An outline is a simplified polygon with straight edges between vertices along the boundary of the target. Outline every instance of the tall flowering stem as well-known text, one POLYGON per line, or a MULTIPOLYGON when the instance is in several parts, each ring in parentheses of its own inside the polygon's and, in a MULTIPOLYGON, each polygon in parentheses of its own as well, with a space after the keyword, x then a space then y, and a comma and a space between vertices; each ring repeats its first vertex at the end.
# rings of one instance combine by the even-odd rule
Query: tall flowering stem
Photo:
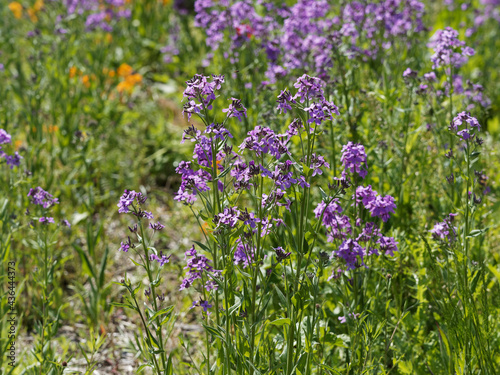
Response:
POLYGON ((144 220, 153 220, 153 213, 144 210, 147 197, 139 192, 125 190, 118 204, 118 213, 131 214, 137 218, 137 222, 133 226, 128 228, 132 235, 137 235, 138 245, 129 236, 127 241, 121 243, 120 251, 127 252, 132 248, 139 257, 140 262, 133 261, 136 265, 141 267, 146 271, 149 283, 148 288, 144 290, 144 294, 151 303, 152 308, 146 307, 145 311, 142 311, 137 300, 137 293, 138 287, 134 288, 126 277, 119 283, 129 291, 129 297, 126 304, 119 304, 120 306, 130 308, 139 314, 147 336, 146 341, 149 347, 150 361, 148 365, 154 368, 158 375, 163 374, 171 364, 171 359, 167 357, 164 347, 163 330, 162 326, 169 322, 173 311, 173 306, 163 307, 161 306, 165 298, 158 291, 161 281, 160 270, 169 260, 170 256, 165 255, 162 251, 158 252, 151 244, 155 232, 160 231, 165 227, 159 222, 150 222, 148 227, 153 232, 148 241, 144 226, 144 220), (158 264, 158 270, 154 276, 153 264, 158 264), (142 255, 137 249, 142 246, 142 255), (158 361, 157 354, 159 354, 160 361, 158 361))
MULTIPOLYGON (((475 193, 475 180, 471 170, 474 163, 478 161, 479 154, 478 148, 484 142, 478 136, 481 129, 479 122, 467 112, 461 112, 451 122, 449 128, 451 136, 455 138, 462 144, 463 156, 463 164, 460 152, 450 150, 446 156, 451 159, 455 159, 458 166, 462 165, 463 172, 456 175, 461 175, 464 183, 463 197, 460 201, 459 211, 463 214, 463 219, 461 229, 455 223, 462 221, 455 219, 461 214, 451 213, 441 222, 436 223, 430 231, 434 240, 444 247, 449 249, 454 256, 454 264, 457 274, 457 292, 463 306, 460 312, 459 324, 450 320, 448 329, 462 332, 461 327, 466 327, 466 336, 459 345, 463 353, 464 366, 470 367, 473 356, 473 352, 476 340, 480 342, 484 339, 481 332, 477 332, 478 338, 469 337, 470 328, 474 325, 477 311, 474 291, 469 281, 471 266, 475 263, 471 258, 471 244, 472 238, 483 235, 485 229, 473 229, 474 215, 482 200, 475 193)), ((447 181, 454 186, 456 182, 453 177, 447 181)), ((482 178, 480 172, 478 177, 482 178)))

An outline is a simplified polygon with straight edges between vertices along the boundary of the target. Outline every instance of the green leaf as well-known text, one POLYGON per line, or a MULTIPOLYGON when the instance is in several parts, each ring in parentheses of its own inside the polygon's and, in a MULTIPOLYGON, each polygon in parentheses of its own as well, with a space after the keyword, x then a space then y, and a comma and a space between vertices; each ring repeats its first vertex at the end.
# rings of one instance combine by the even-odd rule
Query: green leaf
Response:
POLYGON ((482 235, 487 230, 481 230, 475 229, 477 230, 473 230, 467 235, 467 239, 468 238, 476 237, 482 235))
POLYGON ((131 309, 135 311, 137 311, 136 307, 132 306, 134 305, 121 303, 112 302, 111 305, 118 307, 130 308, 131 309))
POLYGON ((75 244, 73 244, 73 248, 76 250, 80 257, 81 258, 83 271, 89 276, 90 276, 94 279, 96 279, 96 276, 93 268, 87 255, 83 249, 79 246, 75 244))
POLYGON ((163 315, 168 314, 170 315, 173 310, 174 310, 174 306, 172 305, 156 312, 156 313, 149 318, 148 323, 150 324, 157 318, 163 315))
POLYGON ((196 244, 202 249, 210 253, 211 253, 211 251, 209 247, 204 244, 201 244, 203 243, 196 241, 192 241, 196 244))
POLYGON ((223 340, 223 336, 222 335, 219 331, 219 330, 213 327, 207 326, 209 325, 202 324, 203 326, 211 335, 216 337, 222 340, 223 340))
POLYGON ((172 355, 170 355, 168 359, 166 368, 165 373, 167 375, 173 375, 172 355))
POLYGON ((99 273, 99 288, 102 288, 104 284, 105 272, 109 250, 109 248, 107 245, 105 248, 105 251, 102 257, 101 261, 101 265, 99 273))
POLYGON ((279 326, 286 325, 284 324, 290 325, 291 321, 290 318, 280 318, 275 320, 269 323, 273 325, 279 326))

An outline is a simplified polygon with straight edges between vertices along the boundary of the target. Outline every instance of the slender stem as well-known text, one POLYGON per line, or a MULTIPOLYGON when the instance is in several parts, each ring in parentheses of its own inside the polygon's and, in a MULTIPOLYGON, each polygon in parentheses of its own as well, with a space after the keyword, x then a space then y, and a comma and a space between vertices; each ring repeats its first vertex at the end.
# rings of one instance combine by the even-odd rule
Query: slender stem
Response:
MULTIPOLYGON (((141 241, 143 248, 145 256, 146 265, 146 269, 150 285, 155 313, 158 311, 156 291, 156 288, 154 284, 148 252, 148 248, 146 242, 144 234, 143 225, 141 220, 139 220, 139 224, 141 235, 141 241)), ((162 331, 160 323, 160 317, 156 318, 158 336, 159 338, 159 344, 161 352, 161 356, 163 368, 166 368, 166 359, 165 352, 163 346, 163 338, 162 331)))

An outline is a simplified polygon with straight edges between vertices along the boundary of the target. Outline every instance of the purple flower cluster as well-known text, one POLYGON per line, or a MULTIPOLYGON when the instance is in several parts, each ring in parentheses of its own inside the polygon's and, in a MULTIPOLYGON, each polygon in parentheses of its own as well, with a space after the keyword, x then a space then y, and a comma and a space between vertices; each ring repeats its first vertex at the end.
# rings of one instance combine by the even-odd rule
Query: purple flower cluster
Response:
POLYGON ((132 15, 130 9, 125 9, 125 0, 106 0, 102 1, 98 0, 63 0, 67 9, 68 15, 79 14, 86 14, 85 26, 88 31, 99 29, 108 32, 112 32, 112 28, 110 21, 124 18, 128 18, 132 15))
POLYGON ((343 240, 353 233, 349 217, 342 214, 343 208, 339 204, 338 197, 329 203, 328 205, 323 201, 318 204, 314 211, 315 217, 319 219, 322 215, 322 224, 327 230, 327 242, 333 242, 339 239, 343 240))
POLYGON ((11 142, 11 135, 4 130, 5 129, 0 129, 0 144, 10 144, 11 142))
POLYGON ((225 38, 230 40, 227 44, 229 53, 225 52, 224 57, 234 63, 238 60, 238 48, 255 40, 253 48, 261 48, 267 56, 268 66, 266 73, 267 80, 262 84, 275 84, 277 79, 295 71, 305 71, 317 75, 323 79, 327 79, 333 63, 334 52, 344 54, 349 58, 360 57, 366 59, 378 57, 380 49, 388 50, 397 42, 409 45, 413 34, 425 30, 422 21, 425 6, 417 0, 396 1, 392 0, 384 0, 377 2, 365 2, 357 1, 349 2, 341 7, 340 16, 331 18, 330 14, 339 14, 336 5, 325 0, 299 0, 292 6, 276 5, 271 2, 264 2, 265 11, 259 14, 257 7, 247 0, 232 2, 228 0, 216 2, 212 0, 197 0, 195 4, 196 17, 195 25, 204 29, 206 36, 206 44, 212 48, 212 52, 224 45, 225 38))
POLYGON ((284 155, 289 153, 287 145, 288 140, 286 136, 277 134, 270 128, 257 125, 254 129, 248 132, 247 137, 240 146, 240 150, 246 149, 254 151, 258 159, 264 154, 269 154, 273 156, 277 159, 279 159, 284 155))
POLYGON ((169 263, 170 257, 170 255, 168 256, 162 253, 164 252, 160 251, 159 255, 154 254, 150 254, 149 260, 152 261, 157 261, 158 263, 161 267, 165 265, 167 263, 169 263))
POLYGON ((372 189, 371 185, 366 187, 360 186, 356 190, 356 196, 357 202, 360 202, 370 213, 372 217, 377 217, 381 218, 386 223, 390 217, 390 214, 393 213, 396 208, 393 197, 389 195, 383 196, 378 195, 378 193, 372 189))
POLYGON ((450 27, 447 27, 443 30, 438 30, 431 39, 429 46, 434 49, 434 53, 431 57, 431 61, 433 62, 433 69, 441 67, 460 67, 465 64, 470 56, 474 55, 475 51, 471 48, 466 46, 465 42, 458 40, 458 32, 450 27))
POLYGON ((237 240, 237 245, 234 254, 233 261, 235 265, 241 265, 244 269, 248 267, 254 260, 255 248, 251 243, 245 243, 241 238, 237 240))
POLYGON ((119 209, 118 210, 119 213, 131 213, 136 216, 149 219, 153 219, 152 213, 147 211, 143 211, 140 206, 145 204, 147 197, 140 192, 136 192, 132 190, 125 190, 123 195, 121 196, 117 205, 119 209), (134 202, 137 202, 138 207, 134 207, 134 202), (133 206, 133 211, 128 207, 133 206))
MULTIPOLYGON (((332 252, 331 259, 337 258, 344 259, 346 270, 354 269, 364 264, 364 260, 366 256, 379 255, 379 250, 392 257, 397 250, 397 243, 394 238, 383 236, 379 228, 376 223, 370 222, 363 223, 361 219, 357 218, 354 228, 349 216, 345 215, 343 209, 339 203, 339 198, 331 199, 327 204, 324 200, 318 204, 314 211, 315 217, 322 220, 323 225, 327 231, 327 242, 339 243, 340 240, 340 246, 332 252), (355 231, 359 234, 354 236, 355 231)), ((370 186, 366 187, 360 186, 356 189, 356 196, 352 196, 352 200, 362 204, 370 212, 372 217, 380 217, 385 223, 396 207, 394 203, 394 199, 390 196, 381 197, 370 186)))
POLYGON ((266 23, 272 22, 272 16, 262 17, 258 15, 251 1, 246 0, 234 2, 227 0, 216 2, 212 0, 197 0, 195 3, 195 26, 203 28, 206 34, 206 44, 214 50, 217 50, 223 41, 226 34, 231 43, 229 50, 234 51, 253 38, 262 39, 267 33, 266 23))
POLYGON ((457 228, 452 225, 454 219, 458 214, 454 213, 450 213, 447 218, 440 222, 436 223, 430 231, 434 239, 439 240, 447 241, 449 243, 453 242, 457 237, 457 228))
POLYGON ((343 178, 347 172, 352 174, 356 173, 363 178, 367 175, 367 167, 366 163, 367 159, 365 151, 364 146, 360 144, 355 144, 349 141, 348 144, 343 146, 342 151, 341 161, 344 167, 343 178))
POLYGON ((40 223, 45 224, 47 225, 51 223, 55 223, 54 219, 51 217, 40 217, 39 220, 40 223))
POLYGON ((185 254, 185 260, 187 260, 187 266, 184 268, 189 270, 186 278, 182 282, 179 290, 183 290, 188 288, 192 286, 194 281, 198 279, 202 279, 202 274, 207 273, 209 280, 206 282, 205 287, 208 290, 217 289, 217 285, 214 283, 213 278, 220 276, 220 271, 216 271, 209 263, 212 263, 209 259, 202 255, 198 254, 196 250, 194 244, 185 254))
POLYGON ((40 187, 36 187, 35 189, 31 188, 27 196, 31 198, 31 203, 37 205, 41 205, 42 207, 46 209, 50 207, 55 204, 59 204, 58 198, 53 198, 53 196, 46 191, 44 190, 40 187))
POLYGON ((186 113, 189 121, 193 113, 200 113, 202 109, 207 109, 211 111, 212 107, 211 103, 216 99, 215 91, 220 89, 225 80, 223 75, 218 76, 213 74, 211 82, 208 81, 209 77, 197 74, 191 79, 186 82, 187 86, 186 90, 184 92, 184 96, 188 101, 184 106, 183 113, 186 113))
MULTIPOLYGON (((19 166, 22 158, 17 151, 12 155, 9 155, 3 151, 2 147, 0 147, 0 158, 4 158, 6 162, 6 163, 12 170, 14 166, 19 166)), ((0 129, 0 145, 6 144, 10 144, 11 142, 11 135, 4 130, 5 129, 0 129)))
POLYGON ((450 124, 449 130, 454 132, 464 140, 466 140, 474 138, 476 132, 478 132, 482 129, 477 119, 471 116, 469 112, 461 112, 454 118, 450 124))
POLYGON ((243 116, 247 118, 247 112, 246 108, 242 105, 241 100, 233 98, 232 97, 232 102, 227 109, 223 109, 222 112, 227 113, 228 118, 232 117, 236 117, 240 121, 241 121, 243 116))

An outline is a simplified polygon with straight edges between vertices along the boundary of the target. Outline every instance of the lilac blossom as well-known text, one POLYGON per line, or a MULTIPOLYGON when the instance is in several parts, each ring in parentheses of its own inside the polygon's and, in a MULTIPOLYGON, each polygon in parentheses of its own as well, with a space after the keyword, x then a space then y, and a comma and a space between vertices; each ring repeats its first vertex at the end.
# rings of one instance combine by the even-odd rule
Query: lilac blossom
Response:
POLYGON ((149 228, 155 231, 157 231, 161 230, 166 227, 159 222, 155 222, 157 223, 149 223, 149 228))
POLYGON ((280 113, 285 113, 292 110, 292 108, 291 104, 293 104, 296 102, 289 91, 285 89, 278 95, 277 100, 278 105, 277 108, 280 113))
POLYGON ((194 281, 202 278, 202 273, 210 273, 214 271, 213 267, 208 263, 212 262, 204 256, 198 254, 196 250, 194 244, 185 254, 185 260, 187 260, 187 265, 184 269, 188 269, 187 277, 182 282, 179 290, 187 289, 192 286, 194 281))
POLYGON ((167 263, 169 263, 170 257, 170 255, 165 255, 161 250, 160 253, 158 255, 154 254, 150 254, 149 260, 152 261, 157 261, 160 267, 162 267, 167 263))
POLYGON ((352 174, 357 173, 363 178, 367 175, 367 168, 366 163, 367 159, 364 147, 360 144, 355 144, 349 141, 348 144, 343 146, 342 151, 341 161, 344 167, 345 171, 352 174))
MULTIPOLYGON (((132 212, 129 207, 134 204, 135 200, 140 205, 144 204, 148 198, 141 193, 133 191, 134 190, 129 190, 125 189, 124 194, 120 197, 119 202, 117 205, 119 209, 118 210, 119 213, 127 213, 132 212)), ((144 217, 151 219, 153 218, 152 214, 148 212, 142 211, 139 209, 137 215, 135 216, 144 217)))
POLYGON ((242 105, 241 100, 235 98, 231 98, 232 102, 227 109, 223 109, 222 112, 227 113, 227 117, 229 118, 234 117, 238 118, 239 121, 241 121, 243 116, 247 118, 247 112, 246 108, 242 105))
POLYGON ((11 135, 4 130, 5 129, 0 129, 0 144, 6 144, 11 143, 11 135))
POLYGON ((357 264, 358 258, 363 264, 363 260, 365 253, 364 248, 358 244, 355 240, 351 239, 346 239, 340 246, 338 249, 333 251, 332 257, 336 257, 341 258, 345 261, 347 270, 351 270, 357 268, 357 264))
POLYGON ((457 237, 457 227, 453 226, 452 223, 457 214, 453 213, 450 213, 447 218, 446 218, 441 222, 436 223, 430 231, 434 239, 447 241, 449 243, 453 242, 457 237))
POLYGON ((458 68, 465 64, 470 56, 474 55, 475 51, 471 48, 466 46, 465 42, 458 40, 458 32, 450 27, 447 27, 443 30, 438 30, 433 36, 429 45, 434 50, 434 54, 430 57, 433 64, 433 69, 440 67, 454 67, 458 68))
POLYGON ((215 91, 221 89, 221 84, 225 81, 223 76, 212 75, 212 80, 209 82, 209 77, 197 74, 191 79, 185 82, 187 86, 183 95, 188 100, 184 107, 183 113, 187 113, 188 121, 193 113, 200 113, 202 109, 212 110, 212 103, 216 98, 215 91))
POLYGON ((11 168, 9 169, 13 169, 14 166, 19 166, 22 158, 17 151, 16 151, 14 155, 9 155, 5 154, 3 155, 6 161, 6 164, 11 168))
POLYGON ((255 247, 248 243, 245 243, 240 237, 237 241, 237 245, 233 257, 233 261, 235 265, 242 265, 243 270, 246 268, 254 261, 255 247))
POLYGON ((51 217, 40 217, 39 220, 40 223, 44 224, 55 223, 54 219, 51 217))
POLYGON ((58 198, 53 198, 53 196, 46 191, 41 188, 41 187, 34 188, 36 189, 31 188, 27 196, 31 198, 31 203, 36 205, 40 205, 44 207, 46 209, 50 207, 55 204, 59 204, 58 198))
POLYGON ((369 210, 373 218, 374 217, 380 217, 384 222, 388 221, 390 217, 390 213, 393 213, 396 208, 393 197, 389 195, 383 196, 377 195, 365 205, 365 208, 369 210))
POLYGON ((477 119, 471 116, 469 112, 461 112, 450 122, 449 130, 454 132, 464 140, 467 140, 474 137, 476 133, 480 131, 481 127, 477 119))

